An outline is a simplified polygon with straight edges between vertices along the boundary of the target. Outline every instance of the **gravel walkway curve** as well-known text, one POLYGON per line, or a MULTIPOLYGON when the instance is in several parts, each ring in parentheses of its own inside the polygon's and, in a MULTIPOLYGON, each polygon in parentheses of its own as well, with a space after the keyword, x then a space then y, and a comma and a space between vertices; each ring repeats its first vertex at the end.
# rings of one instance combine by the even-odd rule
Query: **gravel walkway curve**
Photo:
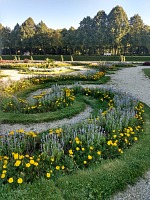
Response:
MULTIPOLYGON (((120 71, 113 75, 110 84, 111 84, 116 87, 116 88, 121 89, 127 92, 132 93, 132 95, 136 97, 143 102, 150 106, 150 79, 147 78, 142 71, 143 68, 150 68, 150 67, 140 66, 139 66, 135 68, 124 69, 120 71)), ((138 182, 133 186, 129 185, 125 191, 123 192, 118 193, 117 195, 113 196, 111 200, 150 200, 150 171, 148 171, 143 178, 140 178, 138 182)))

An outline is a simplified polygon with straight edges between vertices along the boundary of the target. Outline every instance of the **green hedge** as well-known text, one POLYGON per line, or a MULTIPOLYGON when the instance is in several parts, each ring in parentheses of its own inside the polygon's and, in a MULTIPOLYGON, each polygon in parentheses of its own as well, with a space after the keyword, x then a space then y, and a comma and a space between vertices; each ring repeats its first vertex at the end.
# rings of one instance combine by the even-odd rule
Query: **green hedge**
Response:
MULTIPOLYGON (((120 61, 120 56, 91 56, 73 55, 73 61, 120 61)), ((61 61, 61 55, 33 55, 33 60, 46 60, 46 58, 48 58, 53 59, 57 61, 61 61)), ((150 61, 150 56, 125 56, 127 62, 128 61, 137 61, 141 62, 140 61, 144 62, 146 61, 150 61)), ((1 56, 3 60, 14 60, 15 56, 14 55, 10 56, 12 55, 3 55, 5 56, 1 56)), ((71 61, 71 56, 69 55, 63 55, 64 62, 65 61, 71 61)), ((29 59, 32 57, 30 56, 19 56, 20 58, 20 60, 29 59)), ((17 55, 16 57, 18 57, 17 55)))

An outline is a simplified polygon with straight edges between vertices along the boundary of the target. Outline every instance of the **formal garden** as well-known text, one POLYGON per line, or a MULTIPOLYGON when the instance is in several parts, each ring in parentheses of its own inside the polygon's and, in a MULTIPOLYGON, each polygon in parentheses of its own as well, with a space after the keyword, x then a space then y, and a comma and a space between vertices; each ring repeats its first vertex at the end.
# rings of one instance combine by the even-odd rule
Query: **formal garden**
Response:
MULTIPOLYGON (((84 110, 89 105, 92 109, 91 115, 83 121, 70 125, 64 125, 60 127, 50 129, 46 129, 42 132, 26 131, 23 129, 12 130, 8 132, 0 134, 0 182, 1 186, 0 191, 1 195, 1 199, 28 199, 31 197, 34 199, 109 199, 114 193, 125 188, 127 184, 134 184, 138 177, 143 175, 150 165, 149 154, 149 134, 150 127, 149 118, 150 108, 146 105, 127 93, 107 87, 95 87, 98 85, 102 85, 111 79, 108 75, 126 66, 110 65, 106 67, 102 65, 97 66, 91 65, 85 66, 93 70, 83 74, 62 74, 50 75, 32 74, 33 76, 22 80, 2 85, 0 93, 1 98, 0 103, 0 115, 1 123, 7 123, 11 124, 18 123, 26 124, 56 121, 65 118, 70 118, 84 110)), ((143 71, 149 78, 149 68, 143 71)), ((26 68, 22 68, 22 71, 27 72, 26 68)), ((8 68, 12 68, 11 64, 8 68)))

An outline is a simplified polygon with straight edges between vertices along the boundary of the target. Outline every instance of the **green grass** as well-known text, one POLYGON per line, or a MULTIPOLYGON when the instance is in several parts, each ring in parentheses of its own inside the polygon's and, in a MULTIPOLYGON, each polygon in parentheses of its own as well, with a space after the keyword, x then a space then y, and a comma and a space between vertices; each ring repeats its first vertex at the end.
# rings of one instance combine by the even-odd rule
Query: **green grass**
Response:
POLYGON ((149 118, 150 108, 147 106, 145 106, 145 111, 144 116, 145 120, 144 129, 144 134, 141 135, 140 140, 136 143, 129 149, 126 150, 123 155, 116 159, 103 161, 101 164, 93 165, 89 169, 83 170, 79 170, 70 175, 66 175, 54 181, 50 180, 43 180, 45 179, 38 180, 32 184, 26 184, 22 185, 16 189, 12 189, 7 185, 0 187, 0 200, 12 200, 10 199, 21 200, 29 199, 36 200, 40 200, 44 199, 51 200, 93 200, 105 200, 110 199, 111 196, 117 192, 125 189, 128 184, 134 184, 138 179, 141 176, 150 168, 150 157, 149 159, 150 152, 150 148, 149 144, 150 138, 150 116, 149 118))
POLYGON ((144 68, 146 69, 141 69, 143 70, 145 75, 150 78, 150 68, 144 68))
POLYGON ((62 109, 60 109, 54 112, 50 112, 42 113, 33 114, 9 113, 5 113, 1 111, 0 110, 0 115, 1 123, 23 123, 23 124, 39 122, 46 122, 50 121, 59 120, 65 118, 70 118, 75 115, 79 113, 85 109, 86 105, 83 101, 82 103, 79 99, 79 101, 75 101, 74 104, 68 107, 66 107, 62 109))

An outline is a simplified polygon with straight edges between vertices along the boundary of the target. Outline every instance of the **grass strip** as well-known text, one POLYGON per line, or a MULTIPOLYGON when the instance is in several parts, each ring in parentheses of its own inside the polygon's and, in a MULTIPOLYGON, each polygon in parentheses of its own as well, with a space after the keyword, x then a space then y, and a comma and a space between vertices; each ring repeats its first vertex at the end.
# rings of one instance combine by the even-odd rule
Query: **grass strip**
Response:
POLYGON ((73 105, 72 105, 68 107, 63 108, 56 111, 52 112, 41 113, 33 114, 9 113, 4 113, 0 111, 0 115, 1 123, 21 123, 25 124, 30 123, 45 122, 57 120, 65 118, 70 118, 75 115, 80 113, 81 112, 86 108, 86 104, 83 102, 76 100, 73 105))
POLYGON ((150 78, 150 68, 144 68, 146 69, 141 69, 143 70, 145 75, 149 78, 150 78))

